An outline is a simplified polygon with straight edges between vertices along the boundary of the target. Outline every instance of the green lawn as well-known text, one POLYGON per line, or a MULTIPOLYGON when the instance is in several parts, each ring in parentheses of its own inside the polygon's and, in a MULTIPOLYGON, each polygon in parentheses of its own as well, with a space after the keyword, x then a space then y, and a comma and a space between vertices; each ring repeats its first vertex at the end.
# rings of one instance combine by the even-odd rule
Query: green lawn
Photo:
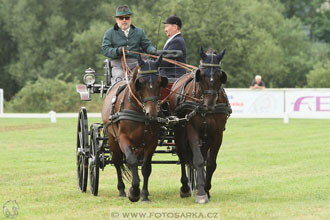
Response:
MULTIPOLYGON (((132 203, 127 199, 118 199, 116 174, 114 167, 108 165, 100 175, 99 196, 95 197, 88 192, 83 194, 78 191, 76 175, 75 153, 76 143, 76 119, 57 119, 57 123, 53 124, 47 119, 0 119, 0 207, 9 200, 15 200, 19 206, 17 219, 110 219, 110 209, 124 207, 128 209, 167 208, 187 208, 195 210, 206 209, 217 209, 221 219, 330 219, 330 120, 297 120, 291 119, 289 124, 284 124, 282 119, 229 119, 224 136, 224 141, 218 157, 218 167, 214 175, 211 193, 211 199, 208 204, 200 205, 194 204, 194 198, 180 199, 179 195, 180 179, 180 167, 176 165, 153 165, 149 188, 151 203, 132 203)), ((88 123, 101 121, 97 119, 90 119, 88 123)), ((6 219, 1 210, 0 219, 6 219)), ((165 157, 173 157, 168 155, 161 155, 165 157)))

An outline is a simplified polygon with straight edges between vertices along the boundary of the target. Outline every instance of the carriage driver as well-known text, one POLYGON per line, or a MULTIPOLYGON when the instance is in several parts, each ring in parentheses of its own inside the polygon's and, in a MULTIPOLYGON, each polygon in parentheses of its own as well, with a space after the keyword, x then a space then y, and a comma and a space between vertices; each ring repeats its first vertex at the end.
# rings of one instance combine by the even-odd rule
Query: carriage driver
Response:
MULTIPOLYGON (((132 16, 133 14, 127 5, 122 5, 117 8, 115 17, 116 23, 113 27, 109 29, 105 32, 102 44, 102 54, 107 57, 111 58, 112 72, 112 77, 111 81, 112 85, 116 82, 124 79, 124 75, 122 67, 121 59, 122 53, 122 48, 125 48, 125 51, 130 51, 143 52, 151 54, 156 54, 156 50, 149 39, 146 36, 142 28, 135 27, 132 23, 132 16)), ((137 55, 130 53, 126 53, 126 60, 127 64, 132 71, 137 64, 137 55)))

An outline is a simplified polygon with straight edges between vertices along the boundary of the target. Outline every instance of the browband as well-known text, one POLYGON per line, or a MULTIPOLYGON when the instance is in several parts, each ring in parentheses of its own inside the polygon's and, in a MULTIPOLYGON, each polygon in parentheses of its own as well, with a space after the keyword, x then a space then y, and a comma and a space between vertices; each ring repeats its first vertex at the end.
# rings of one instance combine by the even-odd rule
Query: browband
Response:
POLYGON ((147 74, 158 73, 158 71, 156 70, 148 70, 144 71, 140 71, 137 73, 142 74, 147 74))
POLYGON ((221 64, 214 64, 202 63, 201 62, 200 67, 221 67, 221 64))

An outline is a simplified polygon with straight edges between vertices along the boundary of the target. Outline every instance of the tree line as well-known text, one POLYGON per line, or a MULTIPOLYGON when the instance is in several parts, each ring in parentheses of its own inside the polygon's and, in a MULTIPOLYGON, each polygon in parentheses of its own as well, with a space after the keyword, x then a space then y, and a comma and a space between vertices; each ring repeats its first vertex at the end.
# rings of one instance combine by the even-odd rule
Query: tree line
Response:
MULTIPOLYGON (((187 63, 198 66, 199 60, 198 50, 200 46, 207 48, 211 47, 218 51, 226 47, 227 51, 221 65, 228 75, 228 82, 225 87, 248 87, 256 74, 262 75, 267 87, 277 88, 314 87, 330 87, 330 63, 329 59, 330 49, 330 7, 329 0, 317 0, 313 1, 303 0, 200 0, 128 0, 124 2, 129 5, 134 14, 132 23, 137 26, 143 28, 148 37, 158 49, 162 49, 166 39, 163 22, 167 16, 175 14, 181 17, 183 22, 182 33, 185 39, 187 47, 187 63)), ((21 103, 28 90, 23 87, 43 86, 37 91, 41 93, 52 86, 43 83, 55 78, 52 82, 63 82, 62 86, 71 86, 81 81, 85 69, 92 66, 98 73, 103 73, 103 62, 105 58, 101 53, 101 44, 104 32, 115 24, 114 16, 117 6, 124 3, 120 0, 58 0, 54 1, 34 0, 0 0, 0 88, 4 89, 8 107, 13 111, 18 108, 16 103, 21 103)), ((63 96, 73 96, 78 100, 78 94, 72 94, 70 89, 64 90, 69 92, 63 93, 63 96)))

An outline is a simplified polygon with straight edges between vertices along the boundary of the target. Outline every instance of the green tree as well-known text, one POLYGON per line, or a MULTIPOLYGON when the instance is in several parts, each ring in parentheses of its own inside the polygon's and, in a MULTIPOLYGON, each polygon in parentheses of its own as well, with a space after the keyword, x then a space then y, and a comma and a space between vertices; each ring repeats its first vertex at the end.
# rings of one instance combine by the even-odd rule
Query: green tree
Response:
POLYGON ((102 100, 95 97, 94 103, 88 103, 80 101, 79 96, 75 89, 75 83, 68 83, 64 81, 57 78, 53 79, 48 79, 40 77, 33 83, 28 81, 25 86, 14 96, 10 103, 6 103, 5 107, 6 112, 35 112, 46 113, 50 111, 61 112, 78 112, 80 107, 84 105, 88 107, 89 111, 94 112, 92 111, 98 112, 101 110, 102 100))
POLYGON ((6 74, 8 73, 8 64, 14 60, 15 60, 15 55, 17 50, 17 46, 15 41, 12 38, 8 32, 3 29, 5 25, 2 18, 3 18, 3 11, 0 5, 0 43, 0 77, 1 75, 0 84, 0 88, 5 88, 4 96, 6 100, 8 100, 19 90, 16 82, 14 78, 10 74, 6 74))
POLYGON ((326 62, 319 62, 316 64, 315 65, 313 69, 307 76, 307 87, 314 88, 330 88, 330 62, 329 60, 326 62))
POLYGON ((314 1, 306 0, 280 0, 285 7, 284 15, 289 18, 298 17, 304 24, 309 36, 311 40, 318 40, 330 43, 330 0, 312 0, 314 1))

